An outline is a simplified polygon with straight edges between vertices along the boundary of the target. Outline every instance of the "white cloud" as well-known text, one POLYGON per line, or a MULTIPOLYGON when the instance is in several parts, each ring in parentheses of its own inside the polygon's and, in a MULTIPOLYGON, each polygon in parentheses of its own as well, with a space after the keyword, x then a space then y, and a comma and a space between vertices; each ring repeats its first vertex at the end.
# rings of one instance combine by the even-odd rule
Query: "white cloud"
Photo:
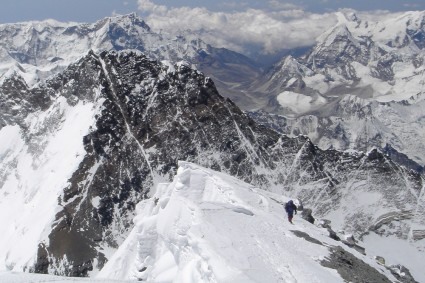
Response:
POLYGON ((150 0, 138 0, 139 8, 146 17, 147 23, 155 30, 160 30, 175 34, 179 34, 186 30, 190 30, 198 34, 207 42, 218 47, 225 47, 236 51, 248 53, 253 50, 260 50, 264 53, 273 53, 284 49, 310 45, 314 44, 318 36, 337 23, 337 18, 334 13, 315 14, 303 11, 300 7, 280 1, 271 0, 267 3, 276 8, 270 11, 255 9, 246 9, 240 12, 214 12, 207 9, 198 7, 194 8, 187 7, 173 8, 156 4, 150 0))
POLYGON ((168 8, 166 6, 162 5, 158 5, 154 3, 149 0, 138 0, 138 7, 142 12, 155 13, 153 14, 163 15, 167 12, 168 8))

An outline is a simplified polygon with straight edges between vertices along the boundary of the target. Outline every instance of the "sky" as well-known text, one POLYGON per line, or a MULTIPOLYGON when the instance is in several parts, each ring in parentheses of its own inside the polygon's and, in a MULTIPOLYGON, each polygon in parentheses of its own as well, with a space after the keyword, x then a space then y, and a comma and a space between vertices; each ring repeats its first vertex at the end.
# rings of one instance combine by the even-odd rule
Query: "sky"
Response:
POLYGON ((63 22, 80 22, 93 23, 105 17, 135 12, 143 18, 153 30, 166 32, 172 34, 179 34, 183 31, 188 30, 217 47, 226 47, 247 54, 247 52, 260 52, 264 54, 271 54, 283 49, 287 49, 311 45, 319 35, 337 23, 335 11, 354 11, 374 19, 394 16, 398 13, 411 10, 425 10, 425 0, 242 0, 238 1, 230 0, 119 0, 0 0, 0 24, 49 19, 53 19, 63 22))
MULTIPOLYGON (((94 22, 104 17, 110 16, 114 14, 124 14, 132 12, 140 12, 139 5, 140 0, 30 0, 0 0, 1 7, 0 12, 0 23, 10 23, 35 20, 54 19, 61 21, 94 22)), ((191 7, 189 8, 203 7, 213 12, 225 12, 244 11, 248 9, 257 9, 270 11, 284 9, 288 10, 293 9, 299 9, 307 12, 316 13, 324 13, 337 10, 343 8, 349 8, 362 11, 371 10, 403 11, 412 10, 425 10, 425 0, 419 0, 313 0, 242 0, 238 1, 232 0, 225 1, 221 0, 157 0, 153 3, 160 5, 164 5, 171 8, 191 7)))

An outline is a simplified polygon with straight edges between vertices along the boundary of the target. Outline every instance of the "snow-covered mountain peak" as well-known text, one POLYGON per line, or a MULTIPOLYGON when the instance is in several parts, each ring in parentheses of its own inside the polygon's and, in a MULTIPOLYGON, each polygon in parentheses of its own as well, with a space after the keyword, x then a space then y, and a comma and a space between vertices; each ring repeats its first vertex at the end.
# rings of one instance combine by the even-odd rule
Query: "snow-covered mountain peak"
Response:
POLYGON ((345 23, 339 23, 339 24, 334 27, 334 28, 323 34, 317 39, 318 43, 318 45, 325 46, 329 46, 339 41, 349 41, 355 43, 358 41, 355 39, 345 23))
POLYGON ((293 71, 297 71, 300 64, 299 63, 293 56, 289 55, 290 56, 285 57, 281 64, 282 65, 282 69, 285 69, 293 71))
POLYGON ((335 13, 335 14, 337 18, 337 25, 353 23, 359 23, 360 21, 355 11, 349 10, 344 11, 343 9, 343 11, 339 11, 335 13))
POLYGON ((252 60, 236 52, 222 48, 216 48, 206 43, 195 33, 183 30, 179 36, 169 34, 166 30, 157 32, 153 31, 136 13, 105 18, 94 23, 56 23, 51 21, 23 23, 0 25, 0 76, 11 68, 16 68, 16 64, 20 65, 22 69, 20 74, 30 86, 44 80, 53 75, 61 72, 69 65, 77 60, 90 49, 97 52, 113 50, 139 50, 151 59, 160 60, 167 60, 174 63, 184 59, 214 79, 220 89, 231 97, 236 96, 243 96, 239 90, 234 90, 234 81, 246 84, 251 83, 260 73, 260 67, 252 60))
POLYGON ((134 13, 131 14, 109 17, 92 24, 82 23, 57 23, 49 21, 0 25, 0 38, 2 42, 0 46, 0 58, 3 62, 0 66, 0 76, 19 63, 27 83, 31 85, 61 71, 91 49, 96 51, 121 50, 129 49, 142 51, 148 56, 155 59, 165 59, 174 62, 182 60, 191 60, 195 61, 200 49, 207 49, 207 44, 194 38, 186 39, 182 37, 177 38, 163 34, 154 33, 144 21, 134 13))
POLYGON ((133 23, 144 23, 145 26, 146 24, 146 27, 150 29, 150 28, 146 23, 137 13, 133 12, 132 13, 120 15, 118 15, 110 17, 109 18, 111 22, 133 23))
POLYGON ((281 76, 283 73, 287 76, 297 77, 300 76, 309 76, 313 74, 313 71, 298 62, 298 60, 292 56, 286 56, 277 66, 278 69, 279 67, 279 71, 274 74, 281 76))
POLYGON ((129 13, 131 14, 112 16, 114 17, 108 17, 101 20, 100 20, 93 25, 95 26, 99 26, 106 25, 110 28, 114 28, 115 25, 127 30, 133 30, 137 28, 139 28, 138 32, 147 32, 145 33, 151 32, 151 29, 147 23, 140 17, 135 13, 129 13))
POLYGON ((372 20, 347 23, 350 30, 355 36, 367 36, 376 43, 379 44, 388 51, 400 49, 405 49, 406 52, 418 52, 424 48, 423 44, 425 28, 425 15, 424 11, 414 11, 410 12, 406 12, 401 14, 396 17, 384 19, 380 21, 370 21, 372 20))
POLYGON ((405 26, 409 29, 423 29, 425 25, 425 11, 409 11, 411 12, 406 12, 406 13, 399 16, 395 21, 400 22, 405 22, 405 26))

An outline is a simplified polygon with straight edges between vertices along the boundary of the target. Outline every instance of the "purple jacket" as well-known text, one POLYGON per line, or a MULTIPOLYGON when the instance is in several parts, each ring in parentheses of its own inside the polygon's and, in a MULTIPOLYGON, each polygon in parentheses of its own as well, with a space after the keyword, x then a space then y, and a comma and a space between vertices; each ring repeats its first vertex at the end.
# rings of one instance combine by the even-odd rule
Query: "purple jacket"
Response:
POLYGON ((285 205, 285 209, 288 214, 289 215, 293 215, 294 211, 295 213, 297 212, 297 208, 295 204, 294 204, 292 200, 288 201, 285 205))

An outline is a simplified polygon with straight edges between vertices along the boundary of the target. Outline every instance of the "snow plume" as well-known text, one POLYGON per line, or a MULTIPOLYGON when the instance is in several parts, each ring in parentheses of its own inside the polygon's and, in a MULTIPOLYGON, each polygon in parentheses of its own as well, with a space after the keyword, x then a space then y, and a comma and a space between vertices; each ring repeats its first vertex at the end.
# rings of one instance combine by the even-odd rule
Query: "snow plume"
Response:
POLYGON ((195 8, 185 7, 173 8, 162 5, 158 5, 149 0, 138 0, 139 10, 145 15, 148 23, 152 28, 178 34, 186 30, 198 33, 207 42, 219 47, 223 47, 246 53, 253 50, 259 50, 263 53, 273 53, 288 48, 312 45, 317 37, 325 30, 336 24, 337 18, 333 13, 317 14, 309 13, 294 5, 283 5, 276 1, 269 1, 270 10, 251 9, 235 12, 214 12, 204 8, 195 8))

